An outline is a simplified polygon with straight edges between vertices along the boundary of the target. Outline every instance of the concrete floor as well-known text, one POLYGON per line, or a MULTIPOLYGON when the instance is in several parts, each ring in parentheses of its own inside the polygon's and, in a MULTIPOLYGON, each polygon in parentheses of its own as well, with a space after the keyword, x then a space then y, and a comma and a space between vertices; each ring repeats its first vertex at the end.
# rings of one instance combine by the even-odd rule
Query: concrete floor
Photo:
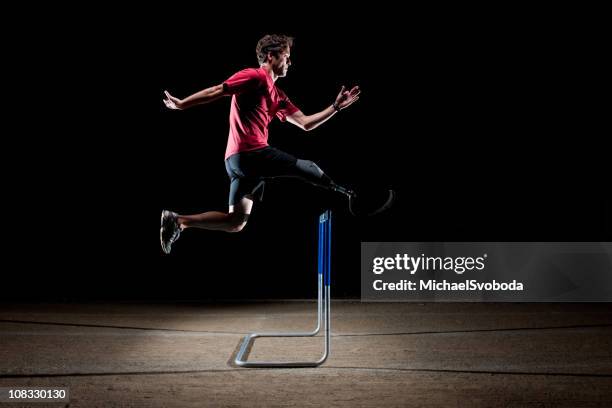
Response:
MULTIPOLYGON (((70 404, 33 404, 35 406, 106 407, 300 406, 407 407, 612 407, 612 304, 582 304, 384 303, 332 302, 332 349, 330 358, 318 369, 247 369, 231 365, 244 334, 251 331, 308 330, 314 328, 316 304, 308 302, 278 302, 274 303, 149 305, 135 304, 0 304, 0 387, 70 387, 70 404)), ((250 359, 317 359, 323 347, 322 337, 301 339, 258 339, 250 354, 250 359)))

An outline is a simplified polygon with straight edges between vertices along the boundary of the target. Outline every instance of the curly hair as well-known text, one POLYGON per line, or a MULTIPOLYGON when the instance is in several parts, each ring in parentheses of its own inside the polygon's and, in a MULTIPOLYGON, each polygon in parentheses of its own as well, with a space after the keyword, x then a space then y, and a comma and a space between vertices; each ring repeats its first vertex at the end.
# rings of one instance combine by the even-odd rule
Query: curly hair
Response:
POLYGON ((276 34, 268 34, 263 37, 258 41, 256 49, 257 58, 260 65, 266 62, 266 59, 269 52, 272 52, 274 56, 278 56, 278 53, 282 51, 287 48, 292 46, 294 38, 289 36, 276 34))

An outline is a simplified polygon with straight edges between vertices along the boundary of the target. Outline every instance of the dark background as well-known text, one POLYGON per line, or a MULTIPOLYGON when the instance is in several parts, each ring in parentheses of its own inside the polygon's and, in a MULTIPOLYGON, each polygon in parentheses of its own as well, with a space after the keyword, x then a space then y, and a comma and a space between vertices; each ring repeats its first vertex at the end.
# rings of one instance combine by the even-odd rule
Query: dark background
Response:
POLYGON ((5 199, 2 299, 57 300, 176 300, 306 298, 315 296, 317 215, 327 208, 335 210, 333 273, 335 297, 359 297, 359 254, 361 241, 606 241, 612 240, 606 138, 600 124, 603 118, 601 59, 595 40, 600 33, 579 15, 529 11, 467 10, 348 10, 337 16, 301 15, 299 24, 291 11, 276 17, 264 12, 226 12, 160 9, 156 10, 82 10, 79 18, 44 25, 31 42, 12 44, 10 72, 5 81, 12 108, 7 119, 14 123, 4 149, 5 199), (239 234, 194 230, 186 231, 167 257, 159 248, 159 218, 162 208, 187 213, 227 209, 228 182, 223 163, 230 98, 181 112, 167 110, 161 102, 164 88, 180 98, 221 82, 239 69, 257 65, 254 51, 258 38, 273 31, 296 36, 289 75, 276 82, 306 114, 317 112, 332 103, 341 85, 361 85, 361 100, 309 134, 278 120, 270 126, 270 143, 299 157, 314 160, 338 183, 373 192, 394 188, 398 201, 387 214, 365 220, 349 216, 343 199, 294 180, 268 183, 263 204, 256 204, 249 225, 239 234))

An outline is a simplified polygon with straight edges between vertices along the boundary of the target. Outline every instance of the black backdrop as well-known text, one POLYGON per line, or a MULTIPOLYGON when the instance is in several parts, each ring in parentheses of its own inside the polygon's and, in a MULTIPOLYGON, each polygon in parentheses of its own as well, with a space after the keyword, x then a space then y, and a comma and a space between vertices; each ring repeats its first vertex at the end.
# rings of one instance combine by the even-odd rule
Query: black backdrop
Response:
POLYGON ((360 241, 600 241, 612 238, 603 134, 596 125, 604 110, 596 98, 600 84, 598 59, 573 23, 521 12, 505 17, 494 11, 485 18, 439 11, 403 15, 393 10, 365 10, 335 18, 314 17, 298 24, 289 13, 283 18, 253 14, 246 24, 225 13, 195 14, 190 10, 172 10, 172 14, 109 13, 101 22, 89 14, 68 24, 51 27, 32 44, 13 49, 20 58, 8 85, 28 106, 14 114, 20 125, 7 145, 5 233, 3 299, 83 299, 186 300, 260 298, 307 298, 315 295, 317 215, 327 207, 335 210, 333 274, 335 297, 358 297, 360 241), (388 213, 368 220, 349 217, 344 200, 296 181, 274 181, 267 186, 263 204, 257 204, 248 226, 239 234, 186 230, 169 257, 162 255, 158 242, 159 214, 165 208, 184 213, 226 209, 228 184, 223 162, 230 98, 183 112, 168 111, 161 102, 164 88, 181 97, 218 83, 242 68, 256 65, 254 49, 258 38, 269 32, 283 32, 296 37, 289 75, 276 82, 306 114, 330 105, 342 84, 362 86, 361 101, 310 133, 275 120, 270 129, 270 143, 297 156, 314 160, 337 182, 362 189, 394 188, 399 199, 388 213))

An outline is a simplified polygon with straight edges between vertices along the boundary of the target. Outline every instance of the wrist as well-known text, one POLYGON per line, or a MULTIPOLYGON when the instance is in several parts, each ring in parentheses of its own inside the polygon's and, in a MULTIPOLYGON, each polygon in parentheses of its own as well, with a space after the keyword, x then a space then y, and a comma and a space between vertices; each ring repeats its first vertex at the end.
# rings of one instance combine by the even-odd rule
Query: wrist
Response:
POLYGON ((334 112, 339 112, 340 110, 339 106, 337 102, 335 102, 332 104, 332 108, 336 111, 334 112))

